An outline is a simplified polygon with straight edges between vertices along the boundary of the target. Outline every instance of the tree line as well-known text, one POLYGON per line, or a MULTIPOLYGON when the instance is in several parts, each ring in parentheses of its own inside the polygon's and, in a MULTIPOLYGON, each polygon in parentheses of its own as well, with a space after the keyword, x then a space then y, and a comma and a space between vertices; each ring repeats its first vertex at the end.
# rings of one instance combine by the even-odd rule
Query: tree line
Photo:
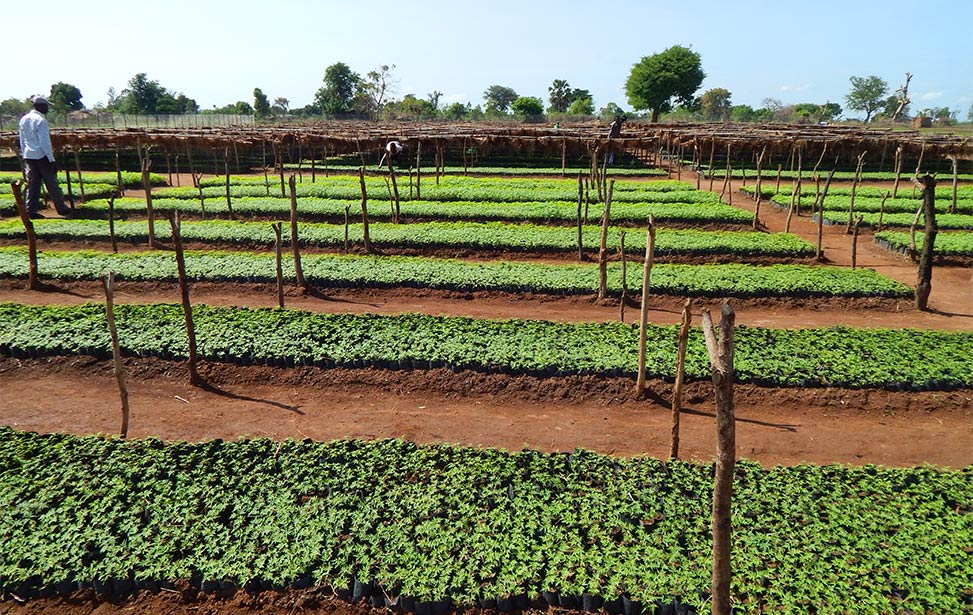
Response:
MULTIPOLYGON (((631 112, 610 101, 597 111, 592 94, 586 89, 572 87, 565 79, 554 79, 547 89, 547 105, 541 97, 521 95, 509 86, 494 84, 484 89, 482 105, 457 102, 442 104, 442 91, 432 91, 422 98, 410 92, 398 99, 394 64, 380 66, 362 75, 341 61, 326 67, 321 86, 316 92, 312 104, 293 109, 285 96, 271 99, 258 87, 253 89, 253 101, 240 101, 202 111, 194 99, 166 88, 143 73, 136 74, 119 94, 109 87, 107 103, 98 103, 93 110, 132 114, 176 114, 209 113, 253 115, 259 119, 333 117, 475 120, 492 119, 557 120, 598 116, 608 120, 616 116, 643 117, 652 120, 827 123, 841 119, 845 110, 834 101, 796 103, 787 105, 776 99, 766 97, 759 108, 733 103, 731 90, 717 86, 697 95, 705 76, 700 54, 678 44, 634 63, 624 87, 631 112)), ((911 115, 907 81, 897 92, 891 92, 888 83, 878 76, 850 77, 851 88, 844 101, 848 109, 864 113, 863 123, 879 120, 907 121, 911 115)), ((48 99, 56 115, 85 109, 79 88, 61 81, 52 85, 48 99)), ((916 113, 944 125, 957 122, 958 109, 926 108, 916 113)), ((0 115, 19 115, 30 108, 29 98, 0 100, 0 115)), ((966 118, 973 122, 973 105, 966 118)))

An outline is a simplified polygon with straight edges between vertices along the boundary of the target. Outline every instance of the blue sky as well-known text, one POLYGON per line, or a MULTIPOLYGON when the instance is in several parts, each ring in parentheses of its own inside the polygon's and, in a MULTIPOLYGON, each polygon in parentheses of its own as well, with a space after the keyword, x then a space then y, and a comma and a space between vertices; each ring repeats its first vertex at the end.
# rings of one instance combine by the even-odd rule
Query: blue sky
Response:
POLYGON ((493 83, 512 87, 520 94, 547 98, 547 87, 557 77, 592 92, 597 109, 612 101, 629 110, 623 86, 634 62, 679 43, 700 53, 706 78, 700 91, 719 86, 731 91, 733 103, 759 107, 766 97, 789 103, 835 101, 843 105, 851 76, 877 75, 897 89, 908 70, 914 75, 910 88, 913 110, 934 106, 958 109, 963 120, 973 102, 973 0, 887 0, 883 2, 786 0, 782 2, 749 0, 561 2, 500 0, 481 3, 401 0, 329 1, 170 0, 166 3, 47 0, 26 11, 40 25, 28 28, 26 20, 4 32, 11 61, 0 86, 0 99, 48 92, 51 84, 61 80, 79 86, 87 107, 106 100, 109 86, 120 91, 134 74, 143 71, 166 87, 195 99, 204 109, 252 98, 253 87, 259 87, 272 99, 282 95, 296 108, 311 103, 327 66, 341 60, 362 75, 382 64, 395 64, 396 99, 410 92, 422 98, 435 89, 444 93, 442 101, 482 103, 482 92, 493 83))

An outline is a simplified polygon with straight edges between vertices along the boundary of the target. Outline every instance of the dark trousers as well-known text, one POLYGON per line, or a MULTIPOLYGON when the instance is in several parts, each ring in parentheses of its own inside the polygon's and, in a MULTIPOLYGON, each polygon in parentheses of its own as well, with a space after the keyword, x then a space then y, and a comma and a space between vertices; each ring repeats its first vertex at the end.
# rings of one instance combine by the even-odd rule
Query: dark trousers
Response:
POLYGON ((56 166, 46 158, 39 159, 25 159, 28 188, 27 189, 27 206, 28 214, 37 213, 40 207, 40 191, 42 182, 46 186, 48 194, 54 202, 57 213, 63 214, 69 211, 58 183, 56 166))

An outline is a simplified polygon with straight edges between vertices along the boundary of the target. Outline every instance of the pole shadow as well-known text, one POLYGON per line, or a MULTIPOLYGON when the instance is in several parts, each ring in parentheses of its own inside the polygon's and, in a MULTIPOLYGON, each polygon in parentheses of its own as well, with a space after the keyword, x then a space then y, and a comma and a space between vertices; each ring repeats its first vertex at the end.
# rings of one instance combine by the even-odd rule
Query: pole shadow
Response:
POLYGON ((282 409, 303 416, 306 414, 299 407, 270 400, 252 397, 231 392, 221 388, 211 383, 204 379, 201 382, 198 386, 203 390, 226 398, 242 401, 248 401, 263 404, 282 409))

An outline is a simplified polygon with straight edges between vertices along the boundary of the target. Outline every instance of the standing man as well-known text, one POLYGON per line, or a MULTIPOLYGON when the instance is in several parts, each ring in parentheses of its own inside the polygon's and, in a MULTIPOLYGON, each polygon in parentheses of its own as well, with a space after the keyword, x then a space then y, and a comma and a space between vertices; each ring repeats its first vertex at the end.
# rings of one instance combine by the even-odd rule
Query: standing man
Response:
POLYGON ((40 190, 42 181, 55 204, 55 208, 60 215, 67 215, 70 211, 64 200, 63 195, 58 184, 54 153, 51 143, 48 123, 45 116, 49 110, 49 102, 39 95, 31 98, 33 109, 23 116, 19 123, 19 133, 21 153, 25 165, 28 186, 27 193, 27 212, 30 218, 36 219, 45 217, 39 212, 40 204, 40 190))
POLYGON ((611 142, 612 139, 620 138, 622 125, 624 121, 624 117, 620 115, 616 115, 614 121, 610 124, 608 137, 609 141, 608 147, 609 153, 607 164, 610 166, 614 164, 615 158, 615 147, 611 142))

